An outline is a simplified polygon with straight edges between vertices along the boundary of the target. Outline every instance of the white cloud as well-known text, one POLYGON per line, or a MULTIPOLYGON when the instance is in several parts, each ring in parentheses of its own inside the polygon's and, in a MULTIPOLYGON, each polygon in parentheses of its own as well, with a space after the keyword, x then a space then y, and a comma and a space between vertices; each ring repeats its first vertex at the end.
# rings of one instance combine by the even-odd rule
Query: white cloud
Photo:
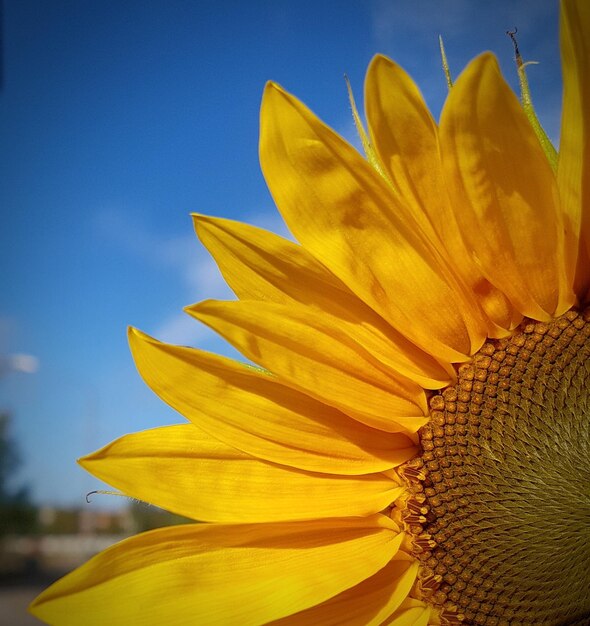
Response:
POLYGON ((39 359, 33 355, 21 353, 9 355, 9 367, 14 371, 26 373, 35 373, 39 368, 39 359))
POLYGON ((34 373, 39 369, 39 358, 30 354, 15 351, 22 340, 18 322, 15 318, 4 315, 0 315, 0 376, 11 372, 34 373))
POLYGON ((190 297, 194 300, 205 298, 214 298, 219 299, 232 297, 231 292, 224 281, 212 257, 208 257, 201 259, 197 263, 184 265, 182 268, 184 280, 190 291, 190 297))
POLYGON ((159 340, 169 343, 180 345, 197 345, 202 346, 211 339, 211 331, 207 327, 185 313, 181 312, 172 315, 163 321, 154 333, 159 340))
MULTIPOLYGON (((155 234, 136 223, 124 211, 106 210, 97 216, 96 225, 100 233, 134 256, 140 258, 152 267, 168 268, 181 278, 185 293, 184 298, 187 305, 206 299, 235 299, 234 295, 225 282, 214 261, 207 251, 198 241, 194 234, 167 237, 155 234)), ((156 326, 152 334, 162 341, 182 345, 194 345, 218 351, 222 342, 216 334, 201 323, 181 311, 173 311, 156 326)), ((244 216, 243 221, 291 239, 293 239, 278 212, 252 212, 244 216)))
POLYGON ((149 231, 143 225, 133 222, 125 211, 108 209, 97 215, 96 225, 100 234, 115 243, 122 249, 153 267, 169 269, 181 278, 187 293, 187 304, 205 297, 231 297, 229 291, 209 254, 199 242, 194 233, 178 236, 162 236, 149 231))
POLYGON ((483 29, 489 32, 491 18, 495 24, 497 18, 504 22, 503 28, 507 29, 515 26, 524 27, 530 32, 534 32, 540 21, 546 19, 554 10, 553 3, 534 0, 507 0, 491 3, 474 2, 473 0, 411 0, 374 0, 372 7, 372 26, 374 39, 378 47, 388 47, 403 35, 406 42, 420 40, 429 41, 433 32, 442 34, 446 38, 459 37, 483 29))
POLYGON ((32 374, 38 370, 39 366, 39 359, 33 355, 21 353, 13 353, 15 354, 0 355, 0 378, 12 372, 18 372, 32 374))
POLYGON ((293 236, 289 231, 279 212, 276 210, 271 211, 266 211, 254 212, 244 215, 242 221, 272 232, 286 238, 293 240, 293 236))
POLYGON ((460 33, 470 19, 474 3, 470 0, 422 0, 418 3, 408 0, 377 0, 373 3, 372 20, 373 35, 378 48, 389 47, 403 32, 408 37, 413 38, 426 32, 430 38, 430 31, 434 28, 448 36, 460 33))

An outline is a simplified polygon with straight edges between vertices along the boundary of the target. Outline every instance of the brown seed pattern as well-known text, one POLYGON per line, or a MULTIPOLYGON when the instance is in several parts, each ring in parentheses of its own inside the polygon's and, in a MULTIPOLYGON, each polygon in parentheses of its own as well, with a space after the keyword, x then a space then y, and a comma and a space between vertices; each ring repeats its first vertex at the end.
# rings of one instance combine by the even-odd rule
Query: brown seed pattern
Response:
POLYGON ((463 617, 463 623, 490 626, 590 624, 590 353, 590 307, 581 313, 573 310, 550 323, 524 322, 510 339, 487 342, 469 364, 460 367, 457 384, 430 398, 431 422, 419 432, 423 453, 401 469, 414 495, 405 514, 405 521, 415 538, 415 554, 422 563, 421 576, 423 597, 444 610, 449 624, 453 615, 463 617))

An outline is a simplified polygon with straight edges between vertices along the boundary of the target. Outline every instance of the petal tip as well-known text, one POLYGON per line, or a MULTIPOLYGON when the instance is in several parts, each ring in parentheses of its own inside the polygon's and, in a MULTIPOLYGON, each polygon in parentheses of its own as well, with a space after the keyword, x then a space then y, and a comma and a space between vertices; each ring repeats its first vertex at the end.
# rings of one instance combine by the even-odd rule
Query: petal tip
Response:
POLYGON ((271 92, 269 91, 275 90, 280 92, 284 91, 282 87, 277 82, 270 80, 266 82, 264 90, 267 91, 271 92))
POLYGON ((129 343, 131 343, 138 339, 144 338, 143 337, 144 333, 138 329, 132 326, 128 326, 127 329, 127 335, 129 343))
POLYGON ((193 304, 184 306, 182 309, 183 312, 188 314, 189 315, 194 317, 195 316, 194 311, 197 306, 198 306, 198 302, 197 304, 193 304))
POLYGON ((263 94, 262 105, 264 109, 265 103, 269 104, 285 100, 290 102, 295 98, 279 84, 273 81, 268 81, 265 86, 263 94))
POLYGON ((374 55, 370 62, 368 67, 367 74, 368 74, 373 70, 377 69, 381 65, 385 65, 387 66, 396 65, 394 61, 385 55, 380 53, 374 55))
POLYGON ((498 61, 495 55, 490 51, 484 51, 473 61, 481 66, 482 70, 491 70, 493 69, 499 72, 500 70, 498 61))
POLYGON ((196 212, 191 212, 190 215, 194 224, 206 220, 209 216, 206 215, 202 213, 196 212))
POLYGON ((200 213, 192 213, 191 215, 193 224, 193 228, 197 236, 203 245, 206 245, 202 238, 203 233, 214 218, 200 213))
POLYGON ((160 342, 154 338, 138 329, 129 325, 127 334, 128 338, 128 342, 130 347, 133 353, 134 347, 143 344, 159 344, 160 342))
POLYGON ((264 88, 263 95, 263 101, 276 95, 284 95, 285 93, 284 89, 277 83, 273 81, 267 81, 264 88))

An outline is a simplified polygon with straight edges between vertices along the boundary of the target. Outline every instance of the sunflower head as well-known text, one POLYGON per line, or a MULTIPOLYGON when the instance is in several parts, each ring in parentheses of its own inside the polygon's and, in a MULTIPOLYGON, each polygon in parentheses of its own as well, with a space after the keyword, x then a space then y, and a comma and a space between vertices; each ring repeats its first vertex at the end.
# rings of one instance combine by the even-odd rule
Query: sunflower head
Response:
POLYGON ((419 511, 408 507, 401 513, 415 538, 414 552, 422 565, 419 579, 431 583, 423 592, 434 605, 453 607, 472 624, 524 623, 559 624, 565 618, 584 617, 590 613, 589 575, 590 467, 589 460, 590 416, 587 392, 590 382, 590 309, 582 313, 572 310, 548 324, 527 322, 509 338, 484 344, 471 363, 459 367, 458 382, 430 398, 430 423, 420 431, 422 454, 402 467, 401 473, 406 475, 414 501, 421 502, 419 511))
POLYGON ((42 593, 30 607, 35 616, 51 624, 138 624, 415 626, 469 624, 489 626, 590 624, 590 307, 590 2, 565 0, 560 4, 564 91, 560 151, 554 155, 488 52, 474 59, 453 84, 437 125, 412 79, 390 59, 377 55, 369 66, 365 87, 367 132, 353 106, 368 158, 364 157, 275 82, 265 88, 261 116, 260 159, 269 188, 297 244, 247 224, 194 215, 196 234, 213 256, 237 299, 231 302, 207 301, 186 308, 189 314, 216 331, 257 367, 191 348, 164 344, 132 328, 128 338, 140 374, 151 388, 189 422, 128 435, 79 461, 86 469, 123 492, 200 522, 143 533, 113 546, 42 593))

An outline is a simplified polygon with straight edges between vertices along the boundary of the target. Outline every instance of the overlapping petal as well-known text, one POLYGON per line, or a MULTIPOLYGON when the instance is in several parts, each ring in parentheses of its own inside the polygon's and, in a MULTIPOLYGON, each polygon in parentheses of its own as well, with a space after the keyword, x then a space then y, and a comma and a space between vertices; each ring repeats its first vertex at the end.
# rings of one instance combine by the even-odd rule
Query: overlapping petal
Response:
POLYGON ((422 97, 418 88, 411 78, 401 67, 382 55, 376 55, 367 69, 365 85, 365 107, 371 141, 393 184, 395 190, 409 206, 415 216, 427 216, 447 249, 460 252, 457 262, 463 261, 465 253, 459 231, 449 205, 439 154, 436 124, 422 97))
POLYGON ((131 496, 196 520, 212 522, 238 523, 289 521, 330 517, 364 516, 376 513, 388 507, 403 491, 399 484, 381 473, 358 476, 340 476, 308 472, 260 460, 215 439, 191 424, 186 424, 153 429, 124 436, 100 450, 80 460, 81 465, 94 475, 131 496))
POLYGON ((396 466, 412 457, 417 449, 408 437, 400 433, 389 434, 368 427, 338 411, 278 382, 276 378, 225 358, 188 348, 179 347, 159 342, 132 328, 129 334, 130 345, 139 372, 149 386, 167 403, 211 436, 258 458, 306 470, 333 474, 356 475, 378 472, 396 466))
POLYGON ((327 325, 341 327, 378 360, 426 388, 435 389, 450 383, 454 376, 454 370, 444 367, 428 354, 413 344, 358 298, 339 280, 302 247, 274 234, 239 222, 202 216, 194 216, 196 233, 214 258, 228 284, 240 299, 268 301, 290 306, 302 304, 320 312, 327 325))
POLYGON ((503 292, 521 313, 535 319, 547 320, 566 311, 575 299, 565 271, 563 225, 560 216, 556 183, 549 163, 516 97, 502 77, 494 57, 486 52, 470 63, 453 87, 443 110, 440 127, 441 148, 446 177, 454 205, 462 209, 455 212, 464 240, 487 279, 503 292))
POLYGON ((433 612, 431 607, 424 602, 413 598, 407 598, 396 612, 388 619, 383 622, 381 626, 429 626, 431 617, 433 612))
POLYGON ((590 286, 590 42, 587 37, 590 32, 590 3, 584 0, 566 0, 561 3, 561 43, 563 84, 564 90, 558 168, 558 180, 566 230, 566 243, 565 250, 568 272, 573 281, 574 275, 578 295, 583 296, 590 286))
POLYGON ((340 329, 323 320, 321 313, 312 311, 302 305, 285 305, 254 301, 223 302, 219 301, 205 301, 186 310, 219 333, 247 357, 276 374, 290 385, 340 410, 367 425, 390 432, 405 430, 413 433, 426 423, 427 406, 424 391, 419 385, 385 370, 364 347, 340 329))
POLYGON ((396 611, 406 598, 416 578, 419 564, 400 551, 391 562, 370 578, 321 604, 296 614, 271 623, 269 626, 342 626, 379 626, 396 611))
POLYGON ((468 253, 461 235, 453 207, 448 196, 440 156, 437 126, 417 86, 411 78, 401 67, 382 55, 376 55, 368 68, 365 85, 365 102, 368 125, 372 142, 396 190, 415 215, 427 216, 445 249, 449 252, 457 272, 472 289, 490 320, 488 326, 488 336, 503 336, 520 321, 521 317, 510 304, 507 298, 487 281, 468 253))
POLYGON ((81 618, 86 626, 149 626, 198 624, 256 626, 314 606, 367 579, 386 565, 398 551, 403 538, 394 523, 383 515, 364 518, 334 519, 293 523, 240 525, 195 524, 160 529, 132 537, 106 550, 55 584, 36 599, 30 610, 40 619, 65 626, 79 626, 81 618))
POLYGON ((269 84, 265 91, 261 114, 260 158, 265 178, 277 205, 290 229, 305 248, 342 280, 350 289, 390 323, 423 349, 442 361, 453 362, 463 360, 482 344, 485 334, 485 327, 478 308, 466 289, 449 267, 446 258, 425 228, 396 197, 387 182, 349 145, 320 121, 302 104, 275 84, 269 84))

